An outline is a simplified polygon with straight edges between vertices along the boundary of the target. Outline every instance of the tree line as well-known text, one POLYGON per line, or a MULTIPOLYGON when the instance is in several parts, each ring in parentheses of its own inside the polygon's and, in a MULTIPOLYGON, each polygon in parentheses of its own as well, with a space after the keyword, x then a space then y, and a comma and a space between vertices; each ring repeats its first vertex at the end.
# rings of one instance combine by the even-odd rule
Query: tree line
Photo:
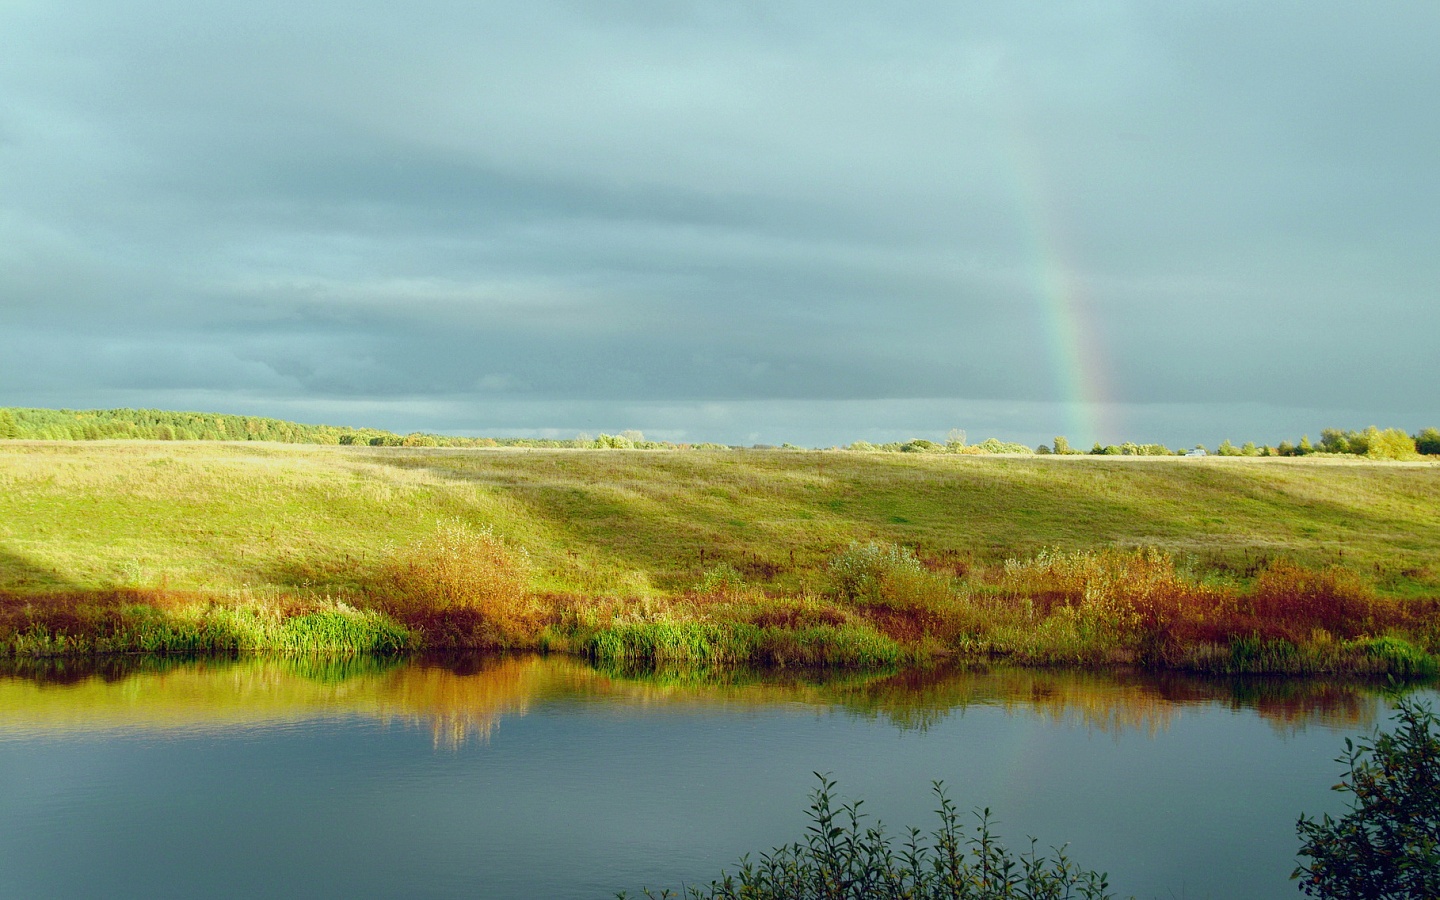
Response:
MULTIPOLYGON (((507 447, 593 449, 741 449, 734 446, 715 443, 677 443, 647 440, 642 432, 632 430, 594 436, 583 433, 571 439, 463 437, 416 432, 403 435, 383 429, 304 424, 266 417, 144 409, 71 410, 11 407, 0 409, 0 439, 65 440, 127 440, 244 441, 396 447, 507 447)), ((1184 455, 1199 450, 1223 456, 1300 456, 1324 454, 1398 460, 1440 455, 1440 430, 1430 426, 1412 435, 1399 428, 1380 429, 1374 425, 1364 430, 1323 429, 1317 444, 1304 434, 1297 442, 1283 441, 1274 446, 1246 442, 1238 447, 1227 439, 1212 448, 1175 449, 1156 443, 1094 444, 1088 455, 1154 456, 1184 455)), ((843 448, 859 452, 1074 455, 1088 453, 1072 446, 1064 436, 1057 436, 1051 444, 1036 447, 990 438, 974 445, 966 442, 965 431, 956 429, 943 443, 922 439, 875 444, 860 440, 843 448)), ((779 447, 753 444, 755 449, 808 449, 785 443, 779 447)))

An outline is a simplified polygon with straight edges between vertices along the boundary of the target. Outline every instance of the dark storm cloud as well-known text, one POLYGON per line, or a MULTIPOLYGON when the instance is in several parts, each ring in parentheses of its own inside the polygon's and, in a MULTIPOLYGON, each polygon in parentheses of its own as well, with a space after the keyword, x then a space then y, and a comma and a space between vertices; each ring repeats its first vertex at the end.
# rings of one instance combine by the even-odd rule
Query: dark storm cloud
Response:
POLYGON ((1053 284, 1066 282, 1123 435, 1080 436, 1180 441, 1186 415, 1241 438, 1278 439, 1293 420, 1358 427, 1383 414, 1412 429, 1440 417, 1431 358, 1440 210, 1434 160, 1440 153, 1431 44, 1440 15, 1431 4, 1006 4, 983 10, 919 1, 884 10, 857 3, 244 4, 28 2, 0 11, 0 403, 67 405, 206 403, 209 408, 379 417, 390 428, 515 429, 638 427, 726 439, 792 423, 769 440, 838 441, 886 421, 901 433, 985 422, 1027 439, 1058 429, 1074 378, 1055 342, 1053 284))

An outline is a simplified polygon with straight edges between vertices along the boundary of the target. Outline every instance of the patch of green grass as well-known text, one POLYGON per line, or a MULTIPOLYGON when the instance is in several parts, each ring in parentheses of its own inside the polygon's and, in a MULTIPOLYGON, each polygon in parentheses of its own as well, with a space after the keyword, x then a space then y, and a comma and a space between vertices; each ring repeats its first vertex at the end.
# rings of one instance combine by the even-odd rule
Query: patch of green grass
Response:
POLYGON ((585 644, 586 655, 601 665, 636 665, 739 666, 869 668, 892 666, 903 660, 906 654, 895 641, 863 625, 818 625, 796 628, 760 626, 742 622, 721 624, 693 622, 661 621, 619 624, 597 631, 585 644))

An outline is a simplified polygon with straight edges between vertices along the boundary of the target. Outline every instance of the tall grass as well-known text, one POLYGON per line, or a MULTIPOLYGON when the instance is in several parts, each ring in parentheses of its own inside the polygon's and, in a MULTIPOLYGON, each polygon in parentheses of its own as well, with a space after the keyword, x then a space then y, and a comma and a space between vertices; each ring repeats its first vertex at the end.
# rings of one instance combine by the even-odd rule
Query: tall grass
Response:
POLYGON ((166 654, 228 654, 257 651, 286 653, 361 654, 392 654, 417 649, 417 635, 382 613, 351 607, 343 603, 289 609, 265 604, 218 604, 211 599, 164 593, 129 590, 74 596, 27 597, 22 604, 0 593, 0 655, 34 657, 72 656, 123 653, 166 654))
POLYGON ((863 625, 814 625, 798 628, 785 628, 741 622, 723 624, 696 622, 661 621, 617 624, 598 631, 584 644, 585 655, 602 664, 659 665, 680 663, 699 666, 750 665, 781 667, 891 667, 907 658, 902 648, 893 640, 863 625))

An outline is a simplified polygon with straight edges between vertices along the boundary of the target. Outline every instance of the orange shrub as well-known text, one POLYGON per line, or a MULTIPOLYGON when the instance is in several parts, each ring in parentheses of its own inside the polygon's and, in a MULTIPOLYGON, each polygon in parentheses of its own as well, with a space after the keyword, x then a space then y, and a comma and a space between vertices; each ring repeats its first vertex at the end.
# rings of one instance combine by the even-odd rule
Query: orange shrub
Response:
POLYGON ((480 646, 512 644, 530 634, 536 625, 529 595, 530 560, 523 549, 514 548, 486 529, 475 529, 461 522, 441 522, 434 533, 395 554, 382 568, 376 586, 377 601, 387 612, 423 631, 432 646, 480 646))
POLYGON ((1288 560, 1276 560, 1260 573, 1247 605, 1257 621, 1259 633, 1299 641, 1318 628, 1340 638, 1351 638, 1372 631, 1376 624, 1377 603, 1372 591, 1355 573, 1337 566, 1316 570, 1308 569, 1288 560))

